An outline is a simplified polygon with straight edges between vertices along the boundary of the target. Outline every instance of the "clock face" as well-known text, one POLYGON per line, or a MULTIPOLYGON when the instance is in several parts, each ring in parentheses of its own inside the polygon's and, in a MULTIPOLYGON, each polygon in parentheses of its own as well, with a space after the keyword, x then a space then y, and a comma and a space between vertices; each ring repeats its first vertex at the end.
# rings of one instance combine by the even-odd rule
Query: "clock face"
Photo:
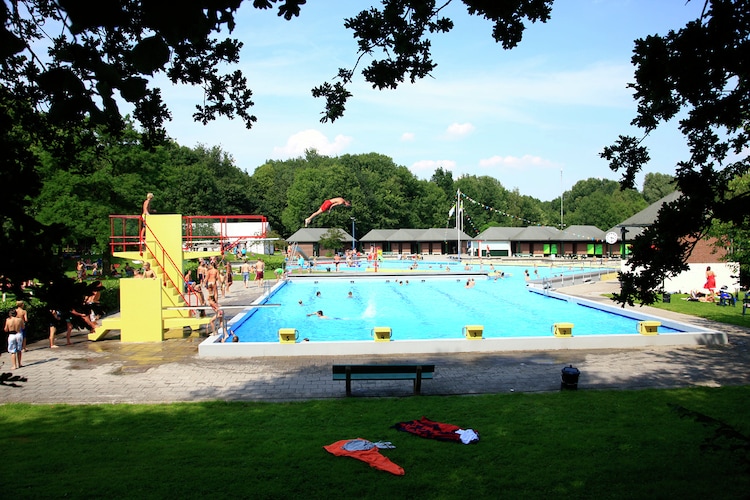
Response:
POLYGON ((608 232, 605 237, 605 241, 610 244, 614 244, 618 241, 618 237, 617 233, 613 232, 608 232))

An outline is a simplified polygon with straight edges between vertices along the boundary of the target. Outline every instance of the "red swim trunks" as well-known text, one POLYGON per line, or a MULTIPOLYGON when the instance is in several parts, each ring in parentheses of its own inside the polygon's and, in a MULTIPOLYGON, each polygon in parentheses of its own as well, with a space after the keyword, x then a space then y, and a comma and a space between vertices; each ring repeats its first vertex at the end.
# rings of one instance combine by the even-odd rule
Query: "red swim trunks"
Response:
POLYGON ((325 200, 319 209, 323 212, 324 212, 328 210, 332 207, 332 204, 331 200, 325 200))

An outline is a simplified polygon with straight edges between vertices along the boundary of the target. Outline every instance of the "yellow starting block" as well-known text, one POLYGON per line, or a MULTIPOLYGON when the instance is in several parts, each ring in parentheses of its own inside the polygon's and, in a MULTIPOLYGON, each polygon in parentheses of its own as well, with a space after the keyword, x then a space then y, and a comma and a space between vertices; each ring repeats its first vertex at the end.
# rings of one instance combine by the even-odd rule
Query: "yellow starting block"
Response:
POLYGON ((280 343, 285 344, 293 344, 297 341, 299 336, 299 332, 293 328, 282 328, 278 330, 279 338, 280 343))
POLYGON ((572 337, 572 332, 574 325, 573 323, 554 323, 553 328, 553 333, 555 337, 572 337))
POLYGON ((662 324, 658 321, 639 321, 637 328, 639 334, 644 335, 658 335, 658 328, 662 324))
POLYGON ((372 331, 375 342, 389 342, 391 339, 391 332, 392 332, 390 327, 374 327, 372 331))
POLYGON ((481 340, 483 335, 483 325, 466 325, 463 329, 463 333, 465 338, 471 340, 481 340))

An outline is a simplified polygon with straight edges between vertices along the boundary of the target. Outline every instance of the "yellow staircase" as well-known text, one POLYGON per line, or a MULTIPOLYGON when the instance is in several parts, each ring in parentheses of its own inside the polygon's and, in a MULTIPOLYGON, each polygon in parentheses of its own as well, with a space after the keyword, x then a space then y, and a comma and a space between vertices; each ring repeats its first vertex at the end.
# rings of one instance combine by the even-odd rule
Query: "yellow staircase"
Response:
POLYGON ((169 331, 179 330, 181 335, 184 328, 197 329, 209 322, 211 317, 194 317, 180 290, 184 283, 183 270, 183 260, 218 255, 220 252, 189 252, 182 249, 181 215, 167 214, 165 215, 149 215, 147 219, 147 229, 145 238, 146 248, 142 254, 136 251, 114 252, 114 256, 130 260, 148 262, 156 274, 156 279, 124 278, 120 279, 120 315, 103 318, 101 326, 88 336, 89 340, 99 340, 113 330, 120 330, 122 342, 162 342, 169 331))

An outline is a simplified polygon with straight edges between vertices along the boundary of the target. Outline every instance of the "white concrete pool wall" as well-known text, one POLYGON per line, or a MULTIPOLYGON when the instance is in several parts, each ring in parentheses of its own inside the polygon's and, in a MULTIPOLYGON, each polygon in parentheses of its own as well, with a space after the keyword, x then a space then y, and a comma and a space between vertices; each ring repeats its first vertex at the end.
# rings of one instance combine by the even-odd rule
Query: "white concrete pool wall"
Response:
MULTIPOLYGON (((549 337, 527 337, 471 340, 465 339, 403 340, 396 339, 389 342, 361 341, 341 342, 298 342, 294 344, 241 342, 237 343, 221 343, 218 336, 211 336, 199 345, 199 355, 207 357, 276 357, 280 356, 357 355, 472 353, 507 351, 536 351, 582 349, 621 349, 658 346, 722 345, 727 343, 727 337, 725 333, 635 311, 562 294, 548 289, 529 287, 530 293, 539 293, 570 302, 641 320, 659 320, 663 326, 675 329, 681 332, 658 335, 622 334, 575 336, 575 327, 571 338, 554 337, 550 331, 549 337)), ((228 329, 243 319, 244 314, 239 314, 228 323, 228 329)), ((253 302, 256 306, 266 301, 264 296, 253 302)), ((285 283, 280 282, 269 291, 269 295, 285 283)), ((394 327, 394 337, 398 335, 394 327)), ((418 276, 409 276, 412 280, 418 276)), ((454 279, 458 276, 446 276, 454 279)), ((381 280, 387 276, 380 275, 381 280)))

